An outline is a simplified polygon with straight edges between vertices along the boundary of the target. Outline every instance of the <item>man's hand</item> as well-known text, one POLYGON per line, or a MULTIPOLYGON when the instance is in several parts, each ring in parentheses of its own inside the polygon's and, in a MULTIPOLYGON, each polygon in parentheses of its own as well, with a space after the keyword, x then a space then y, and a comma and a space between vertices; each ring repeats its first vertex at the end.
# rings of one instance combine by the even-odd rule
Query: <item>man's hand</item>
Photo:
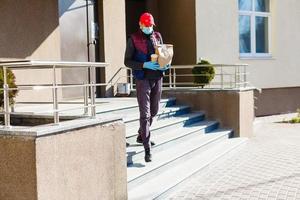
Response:
POLYGON ((167 65, 166 65, 163 67, 159 68, 159 70, 164 71, 168 70, 169 69, 171 65, 169 64, 167 65))
POLYGON ((158 63, 157 62, 153 62, 149 61, 150 62, 146 62, 143 64, 143 68, 144 68, 152 70, 158 70, 160 67, 158 63))

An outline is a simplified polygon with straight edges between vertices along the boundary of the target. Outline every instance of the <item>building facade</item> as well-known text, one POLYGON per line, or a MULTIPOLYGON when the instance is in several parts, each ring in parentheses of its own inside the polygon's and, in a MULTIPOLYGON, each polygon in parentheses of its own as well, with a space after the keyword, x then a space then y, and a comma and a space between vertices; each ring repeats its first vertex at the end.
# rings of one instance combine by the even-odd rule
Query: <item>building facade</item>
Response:
MULTIPOLYGON (((54 1, 50 0, 40 1, 33 0, 27 1, 16 1, 3 0, 0 5, 0 18, 1 22, 0 33, 0 58, 10 58, 55 61, 98 61, 110 63, 109 69, 103 70, 97 70, 97 76, 96 78, 99 83, 104 83, 111 79, 123 65, 123 56, 125 49, 126 42, 125 23, 125 1, 113 0, 96 1, 74 0, 60 0, 54 1)), ((45 70, 19 70, 15 72, 18 84, 43 83, 50 83, 52 78, 50 72, 45 70)), ((86 81, 82 76, 82 69, 62 69, 57 72, 60 83, 68 84, 73 82, 80 83, 86 81)), ((34 92, 26 91, 26 95, 20 92, 17 98, 21 101, 30 101, 34 99, 37 101, 48 101, 52 99, 49 91, 34 92)), ((71 99, 76 98, 82 94, 82 91, 71 89, 58 91, 62 99, 71 99)), ((111 86, 97 91, 98 96, 113 96, 111 86)))
POLYGON ((295 0, 230 0, 226 1, 208 0, 196 0, 197 52, 197 57, 203 57, 208 59, 215 63, 245 63, 249 64, 250 80, 251 84, 262 89, 262 93, 256 93, 256 115, 262 115, 275 114, 289 112, 295 112, 300 106, 299 100, 300 96, 300 71, 299 67, 300 63, 299 59, 300 53, 300 37, 298 33, 300 32, 300 2, 295 0))
MULTIPOLYGON (((254 86, 262 89, 262 93, 256 92, 256 115, 265 115, 289 112, 295 112, 300 105, 300 72, 299 67, 300 45, 300 2, 296 0, 228 0, 224 1, 214 0, 123 0, 95 0, 91 1, 77 0, 38 1, 34 0, 26 1, 16 1, 3 0, 0 6, 0 18, 2 26, 0 28, 0 58, 20 58, 44 60, 94 61, 109 62, 109 67, 105 70, 97 70, 97 82, 106 82, 126 75, 125 71, 118 72, 123 65, 123 59, 127 37, 138 29, 138 19, 140 14, 145 11, 149 11, 154 15, 156 22, 156 29, 162 33, 165 42, 174 44, 175 55, 173 65, 187 65, 194 64, 202 57, 213 63, 249 63, 250 83, 254 86)), ((26 71, 18 71, 16 75, 19 83, 31 81, 46 81, 48 76, 38 71, 34 72, 34 77, 29 76, 26 71)), ((74 69, 60 70, 60 79, 62 83, 70 83, 70 80, 84 81, 80 75, 80 71, 74 69)), ((67 90, 69 91, 61 91, 62 98, 69 99, 76 98, 78 91, 67 90)), ((98 96, 112 96, 114 92, 111 86, 98 91, 98 96)))

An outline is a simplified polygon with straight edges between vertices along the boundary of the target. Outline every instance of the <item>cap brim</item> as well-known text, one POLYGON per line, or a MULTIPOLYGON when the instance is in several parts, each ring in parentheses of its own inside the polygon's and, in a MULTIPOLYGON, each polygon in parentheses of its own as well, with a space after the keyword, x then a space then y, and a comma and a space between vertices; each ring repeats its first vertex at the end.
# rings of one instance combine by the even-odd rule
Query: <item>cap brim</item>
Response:
POLYGON ((142 23, 147 27, 152 26, 156 26, 156 24, 154 23, 142 23))

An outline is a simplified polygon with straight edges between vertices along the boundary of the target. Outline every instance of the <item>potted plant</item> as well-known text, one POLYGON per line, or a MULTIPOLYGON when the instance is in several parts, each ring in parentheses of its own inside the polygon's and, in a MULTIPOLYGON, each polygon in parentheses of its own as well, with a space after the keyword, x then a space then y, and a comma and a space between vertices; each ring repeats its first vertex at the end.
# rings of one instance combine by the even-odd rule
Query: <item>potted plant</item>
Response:
MULTIPOLYGON (((3 108, 4 104, 4 97, 3 93, 4 93, 3 89, 4 79, 3 72, 3 68, 0 68, 0 89, 1 87, 0 94, 0 107, 3 108)), ((17 87, 15 83, 15 76, 12 71, 8 69, 7 72, 7 83, 10 89, 11 88, 15 88, 17 87)), ((14 99, 16 96, 18 92, 17 90, 10 90, 9 93, 9 104, 12 105, 15 103, 14 99)))
POLYGON ((206 85, 210 83, 213 79, 215 75, 215 70, 213 65, 211 65, 209 61, 201 59, 197 64, 192 70, 192 74, 194 75, 194 84, 203 88, 206 85), (204 66, 201 66, 202 65, 204 66))

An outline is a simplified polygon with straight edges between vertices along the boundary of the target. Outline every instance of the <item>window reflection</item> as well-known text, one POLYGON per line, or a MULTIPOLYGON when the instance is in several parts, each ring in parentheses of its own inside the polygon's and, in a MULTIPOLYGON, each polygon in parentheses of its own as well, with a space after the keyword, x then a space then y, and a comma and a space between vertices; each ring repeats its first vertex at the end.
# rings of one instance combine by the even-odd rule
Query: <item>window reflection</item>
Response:
POLYGON ((251 11, 252 9, 252 0, 239 0, 239 10, 247 11, 251 11))
POLYGON ((269 12, 269 0, 255 0, 255 11, 262 12, 269 12))
POLYGON ((256 52, 259 53, 268 53, 269 51, 268 46, 268 18, 266 17, 256 17, 256 52))
POLYGON ((240 17, 239 15, 239 43, 240 53, 250 53, 251 51, 251 39, 250 16, 245 16, 241 15, 240 17))

